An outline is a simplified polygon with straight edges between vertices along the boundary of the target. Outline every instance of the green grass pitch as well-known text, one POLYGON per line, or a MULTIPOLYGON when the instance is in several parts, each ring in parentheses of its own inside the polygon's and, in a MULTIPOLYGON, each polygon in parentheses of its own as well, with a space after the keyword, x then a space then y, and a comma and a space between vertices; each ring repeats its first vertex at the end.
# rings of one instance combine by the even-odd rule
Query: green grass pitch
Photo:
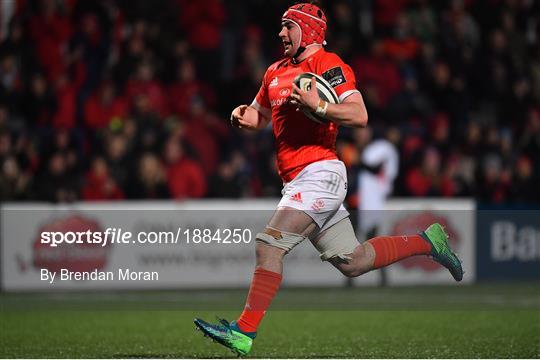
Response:
MULTIPOLYGON (((282 289, 263 323, 249 357, 310 358, 434 358, 540 358, 540 285, 532 284, 435 287, 313 289, 282 289)), ((0 294, 0 358, 140 358, 226 358, 235 357, 231 352, 197 333, 191 320, 197 316, 212 321, 216 314, 233 320, 243 305, 246 290, 186 291, 36 294, 0 294)))

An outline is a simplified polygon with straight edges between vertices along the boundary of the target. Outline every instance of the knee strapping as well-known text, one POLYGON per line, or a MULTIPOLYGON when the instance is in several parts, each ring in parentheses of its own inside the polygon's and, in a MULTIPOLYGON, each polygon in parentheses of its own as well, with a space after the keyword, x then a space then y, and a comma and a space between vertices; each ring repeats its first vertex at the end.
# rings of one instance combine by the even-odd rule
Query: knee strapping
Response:
POLYGON ((346 261, 352 259, 349 255, 353 253, 357 246, 360 245, 356 237, 349 218, 347 218, 340 221, 317 236, 315 240, 315 246, 320 253, 321 260, 326 261, 332 258, 338 257, 339 258, 346 261))
POLYGON ((305 236, 298 234, 282 231, 270 227, 266 227, 264 231, 256 235, 256 240, 267 244, 284 250, 288 253, 297 245, 302 242, 305 238, 305 236))

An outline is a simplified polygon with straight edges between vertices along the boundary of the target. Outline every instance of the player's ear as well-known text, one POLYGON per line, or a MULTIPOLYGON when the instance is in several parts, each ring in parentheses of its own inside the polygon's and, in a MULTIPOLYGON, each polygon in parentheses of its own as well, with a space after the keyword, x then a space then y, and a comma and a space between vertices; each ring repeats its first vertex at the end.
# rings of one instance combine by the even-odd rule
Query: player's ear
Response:
POLYGON ((311 79, 311 86, 310 90, 316 90, 316 79, 314 75, 311 79))

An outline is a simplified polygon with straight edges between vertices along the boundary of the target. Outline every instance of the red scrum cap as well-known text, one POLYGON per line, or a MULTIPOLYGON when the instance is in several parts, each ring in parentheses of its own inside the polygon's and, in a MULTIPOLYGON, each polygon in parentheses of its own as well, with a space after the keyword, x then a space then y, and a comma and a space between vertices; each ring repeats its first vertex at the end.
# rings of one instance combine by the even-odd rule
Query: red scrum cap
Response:
POLYGON ((327 27, 327 20, 323 11, 317 5, 306 3, 301 3, 289 7, 282 17, 282 21, 291 21, 299 27, 301 31, 300 47, 304 48, 309 45, 316 44, 321 45, 325 45, 325 34, 327 27))

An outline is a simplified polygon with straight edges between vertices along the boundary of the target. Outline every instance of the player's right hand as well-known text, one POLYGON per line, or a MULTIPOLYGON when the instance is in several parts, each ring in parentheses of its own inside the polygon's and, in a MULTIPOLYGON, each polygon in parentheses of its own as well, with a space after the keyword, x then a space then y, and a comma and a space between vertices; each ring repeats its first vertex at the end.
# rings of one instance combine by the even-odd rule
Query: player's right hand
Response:
POLYGON ((258 128, 261 123, 258 111, 254 108, 250 106, 246 105, 241 105, 234 109, 231 115, 231 124, 236 127, 240 129, 254 130, 258 129, 258 128))
POLYGON ((249 105, 240 105, 233 110, 230 117, 231 125, 240 129, 244 126, 242 124, 243 120, 243 117, 248 106, 249 105))

